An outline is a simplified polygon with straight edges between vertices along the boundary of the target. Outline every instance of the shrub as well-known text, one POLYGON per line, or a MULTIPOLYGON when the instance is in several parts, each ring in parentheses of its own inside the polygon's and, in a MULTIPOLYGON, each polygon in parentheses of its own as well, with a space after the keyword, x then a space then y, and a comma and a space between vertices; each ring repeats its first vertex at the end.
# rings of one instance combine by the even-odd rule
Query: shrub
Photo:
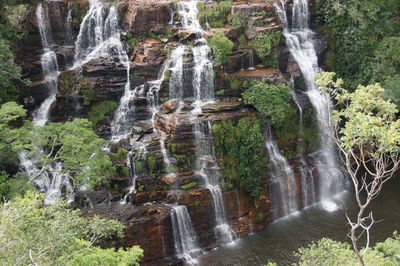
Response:
POLYGON ((242 95, 243 95, 244 103, 250 105, 254 106, 262 116, 266 117, 272 125, 278 125, 284 122, 287 116, 290 109, 289 101, 291 97, 291 88, 286 84, 280 84, 276 85, 268 84, 264 82, 257 81, 252 84, 249 89, 245 91, 242 95))
POLYGON ((267 67, 276 67, 278 66, 277 57, 275 53, 272 53, 273 49, 277 46, 280 41, 281 36, 281 32, 275 32, 273 33, 262 33, 258 34, 254 40, 250 42, 250 46, 256 51, 257 56, 261 59, 264 66, 267 67))
POLYGON ((124 226, 119 222, 93 216, 90 220, 83 217, 81 210, 73 210, 64 201, 51 206, 44 207, 44 196, 37 193, 28 193, 24 198, 18 197, 11 201, 0 205, 0 246, 5 247, 0 249, 0 265, 28 265, 32 264, 43 265, 137 265, 144 252, 137 246, 124 250, 102 249, 93 245, 115 236, 122 237, 124 226))
POLYGON ((245 29, 247 25, 247 20, 246 22, 247 17, 242 13, 240 12, 236 12, 232 14, 228 17, 230 23, 234 29, 239 30, 241 31, 245 29))
POLYGON ((226 37, 224 33, 220 32, 217 32, 211 39, 209 44, 212 49, 215 60, 218 65, 224 65, 228 60, 228 55, 230 55, 234 46, 233 42, 226 37))

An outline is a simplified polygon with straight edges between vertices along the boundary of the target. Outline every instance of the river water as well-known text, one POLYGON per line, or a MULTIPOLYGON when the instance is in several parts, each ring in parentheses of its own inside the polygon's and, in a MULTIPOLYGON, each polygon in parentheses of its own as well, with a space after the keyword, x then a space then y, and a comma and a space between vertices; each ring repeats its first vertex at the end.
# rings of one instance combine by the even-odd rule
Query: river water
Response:
MULTIPOLYGON (((353 192, 344 192, 333 200, 341 207, 335 211, 327 212, 321 204, 312 206, 286 218, 280 219, 269 225, 266 229, 239 240, 236 246, 232 247, 222 247, 207 253, 199 259, 200 265, 245 265, 247 266, 264 265, 269 261, 273 261, 281 265, 289 265, 297 260, 292 253, 299 248, 306 246, 312 242, 323 237, 327 237, 341 241, 347 241, 346 236, 348 228, 345 216, 346 211, 354 217, 356 207, 353 192)), ((394 230, 400 231, 400 175, 385 185, 383 189, 383 193, 373 202, 372 207, 374 211, 374 216, 377 221, 371 234, 371 238, 373 242, 381 241, 390 236, 394 230)))

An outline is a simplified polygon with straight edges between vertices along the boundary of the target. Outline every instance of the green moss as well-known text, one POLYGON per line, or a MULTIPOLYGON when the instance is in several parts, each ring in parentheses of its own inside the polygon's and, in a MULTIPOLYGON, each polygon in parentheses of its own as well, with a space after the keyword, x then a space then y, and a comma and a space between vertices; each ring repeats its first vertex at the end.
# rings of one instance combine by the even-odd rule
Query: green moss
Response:
POLYGON ((285 158, 290 159, 294 158, 298 153, 308 153, 316 151, 319 145, 318 130, 316 122, 313 116, 313 112, 312 108, 308 108, 304 110, 303 115, 303 127, 301 133, 300 122, 300 117, 298 111, 292 107, 288 111, 288 115, 284 121, 280 124, 274 126, 274 132, 278 142, 279 148, 285 157, 285 158), (303 142, 299 143, 302 138, 303 142))
POLYGON ((141 192, 143 192, 145 190, 145 186, 143 185, 139 185, 138 187, 138 191, 141 192))
POLYGON ((197 181, 193 181, 193 182, 188 183, 181 186, 180 188, 183 190, 188 190, 193 188, 197 186, 198 184, 198 182, 197 181))
POLYGON ((225 90, 223 89, 221 89, 217 91, 216 94, 218 96, 223 96, 225 94, 225 90))
POLYGON ((194 204, 195 207, 200 207, 202 205, 201 201, 195 201, 194 204))
POLYGON ((118 103, 114 101, 104 101, 102 102, 96 103, 92 105, 91 105, 90 109, 88 113, 88 120, 91 121, 94 127, 105 118, 106 115, 112 112, 118 107, 118 103))
POLYGON ((261 190, 262 168, 266 161, 264 144, 265 140, 262 128, 258 119, 253 119, 249 117, 245 117, 235 122, 230 120, 213 123, 212 128, 215 141, 216 152, 219 160, 219 164, 228 180, 228 189, 230 183, 255 197, 260 195, 261 190))

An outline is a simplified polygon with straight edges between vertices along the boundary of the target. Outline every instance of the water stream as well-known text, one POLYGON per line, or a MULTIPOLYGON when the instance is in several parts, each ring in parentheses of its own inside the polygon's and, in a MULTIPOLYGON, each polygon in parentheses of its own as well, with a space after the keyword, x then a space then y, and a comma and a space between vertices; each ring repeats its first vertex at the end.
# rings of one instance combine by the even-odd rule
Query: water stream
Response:
POLYGON ((192 265, 197 264, 197 260, 195 258, 199 256, 202 252, 198 246, 196 234, 192 226, 191 219, 186 206, 182 205, 173 205, 171 209, 171 218, 173 229, 173 233, 176 253, 179 258, 183 258, 188 264, 192 265))
POLYGON ((58 83, 59 69, 56 55, 54 50, 52 50, 52 36, 49 16, 47 12, 49 10, 44 8, 40 2, 37 7, 36 14, 38 22, 42 45, 43 52, 41 58, 41 64, 43 73, 44 81, 48 90, 49 95, 39 107, 33 114, 33 123, 38 126, 42 126, 46 124, 49 119, 50 111, 51 106, 56 99, 56 96, 58 88, 58 83))
POLYGON ((299 66, 303 75, 307 89, 306 93, 308 96, 316 114, 320 136, 320 152, 317 157, 317 165, 320 178, 319 197, 319 201, 326 201, 328 210, 334 206, 328 202, 330 197, 339 193, 345 189, 345 182, 343 174, 339 171, 337 159, 337 151, 331 138, 332 134, 330 126, 330 120, 331 102, 328 96, 320 92, 315 82, 315 77, 317 73, 321 71, 318 65, 318 59, 314 45, 315 34, 309 27, 309 21, 310 15, 308 5, 308 0, 294 0, 292 10, 292 15, 291 26, 289 23, 285 7, 285 1, 281 0, 281 5, 275 4, 278 13, 284 25, 284 35, 286 39, 286 44, 295 60, 299 66))
POLYGON ((233 243, 237 237, 227 222, 225 209, 222 192, 221 188, 219 184, 218 167, 214 150, 214 142, 211 130, 210 122, 206 122, 202 123, 200 122, 194 124, 193 129, 195 139, 196 149, 197 172, 204 179, 205 185, 209 190, 212 196, 213 200, 214 211, 216 224, 215 228, 216 234, 221 244, 226 244, 233 243))
POLYGON ((296 183, 293 170, 285 158, 280 152, 277 145, 270 128, 267 128, 267 132, 266 141, 265 145, 269 156, 269 169, 272 176, 272 182, 271 197, 275 199, 273 210, 273 219, 286 216, 297 211, 299 208, 296 192, 296 183))
MULTIPOLYGON (((240 266, 244 265, 249 266, 260 266, 264 265, 269 261, 275 261, 279 266, 290 265, 297 261, 293 253, 300 247, 305 247, 312 242, 324 237, 328 237, 340 241, 349 241, 347 234, 349 229, 345 214, 346 211, 350 216, 356 215, 357 206, 355 201, 353 192, 348 191, 340 193, 331 200, 342 207, 333 212, 327 212, 321 203, 313 205, 304 209, 296 215, 292 215, 269 224, 265 229, 237 241, 237 245, 218 248, 217 250, 209 252, 198 258, 200 265, 240 266)), ((371 239, 372 242, 382 241, 391 235, 394 230, 400 231, 400 199, 398 191, 400 190, 400 176, 397 177, 384 186, 382 194, 373 202, 371 207, 374 211, 374 216, 381 221, 375 224, 372 230, 371 239)))

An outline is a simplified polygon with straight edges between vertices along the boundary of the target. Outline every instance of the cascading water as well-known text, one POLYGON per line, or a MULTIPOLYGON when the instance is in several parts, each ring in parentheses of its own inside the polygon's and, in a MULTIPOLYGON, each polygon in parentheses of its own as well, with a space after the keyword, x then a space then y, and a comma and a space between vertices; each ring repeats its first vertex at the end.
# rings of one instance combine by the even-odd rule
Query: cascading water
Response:
POLYGON ((117 58, 124 66, 127 72, 127 80, 124 89, 124 94, 120 101, 119 107, 115 112, 114 118, 111 124, 112 141, 117 142, 128 134, 132 126, 131 120, 134 109, 130 108, 130 101, 134 93, 130 87, 130 67, 129 58, 123 45, 120 38, 119 20, 118 11, 116 7, 101 0, 89 0, 89 9, 84 18, 80 26, 80 30, 75 45, 75 60, 73 68, 79 68, 84 64, 103 55, 117 58))
POLYGON ((270 127, 267 130, 266 144, 265 142, 266 147, 269 157, 270 162, 269 166, 270 172, 273 176, 274 188, 278 189, 277 203, 278 207, 274 211, 273 215, 274 219, 286 216, 298 210, 299 207, 296 195, 296 184, 294 175, 293 170, 283 155, 279 151, 278 147, 274 139, 270 127))
POLYGON ((200 256, 202 252, 198 245, 195 232, 192 226, 192 223, 186 206, 182 205, 173 205, 171 211, 171 218, 173 229, 173 233, 176 253, 179 258, 183 258, 189 265, 197 264, 197 260, 193 258, 200 256))
POLYGON ((218 169, 214 149, 214 143, 211 130, 211 126, 209 122, 204 123, 195 123, 193 127, 194 137, 195 137, 196 151, 197 172, 204 179, 205 185, 211 193, 213 200, 214 209, 216 224, 215 230, 221 244, 226 244, 233 243, 236 238, 235 234, 227 222, 225 208, 221 188, 218 183, 218 169))
POLYGON ((50 109, 51 105, 56 99, 59 72, 57 58, 55 52, 51 48, 50 40, 52 40, 51 33, 50 22, 47 14, 41 3, 39 3, 36 12, 39 28, 43 50, 43 53, 41 57, 41 63, 43 74, 45 84, 49 91, 49 96, 45 100, 40 106, 33 114, 33 123, 38 126, 42 126, 46 124, 49 119, 50 109))
MULTIPOLYGON (((43 126, 48 122, 49 118, 51 105, 56 99, 59 72, 57 58, 54 50, 52 49, 53 45, 53 40, 48 11, 48 8, 43 8, 42 4, 39 2, 36 13, 43 50, 43 53, 41 57, 41 62, 44 80, 45 83, 49 91, 49 96, 45 100, 33 114, 33 122, 35 126, 43 126)), ((36 166, 36 161, 39 154, 34 154, 28 158, 28 154, 26 152, 22 152, 19 156, 20 162, 20 168, 32 179, 33 184, 42 192, 46 193, 45 204, 50 204, 54 203, 61 198, 63 193, 64 193, 69 201, 72 201, 74 197, 73 190, 68 176, 62 173, 62 164, 58 162, 48 166, 46 170, 41 173, 41 169, 36 166)), ((44 151, 39 147, 38 153, 43 153, 44 151)), ((67 24, 69 23, 69 19, 67 17, 67 24)), ((57 9, 59 12, 59 6, 57 5, 57 9)), ((61 16, 57 18, 61 20, 61 16)))
POLYGON ((132 115, 134 110, 130 106, 130 101, 134 93, 130 87, 130 65, 128 56, 124 47, 120 39, 119 21, 118 10, 114 5, 110 5, 100 0, 89 0, 90 7, 80 26, 80 31, 77 38, 74 68, 78 68, 88 61, 98 58, 103 55, 115 57, 125 66, 127 73, 127 80, 124 89, 124 94, 120 101, 119 107, 115 112, 114 118, 111 124, 111 128, 112 136, 111 140, 115 142, 126 136, 129 132, 132 126, 132 115))
POLYGON ((288 22, 285 7, 285 2, 281 0, 281 6, 275 5, 277 11, 284 25, 284 35, 286 39, 286 44, 295 60, 299 66, 303 75, 307 88, 306 92, 316 113, 320 135, 320 152, 318 158, 318 170, 320 177, 319 200, 323 201, 344 190, 344 175, 339 171, 337 163, 337 153, 331 138, 332 133, 330 127, 330 118, 331 102, 327 94, 321 94, 315 82, 315 76, 320 70, 318 63, 318 59, 314 45, 314 40, 315 34, 309 27, 309 17, 308 0, 294 0, 292 12, 292 23, 291 28, 288 22))
MULTIPOLYGON (((207 101, 211 101, 214 97, 214 91, 213 64, 210 55, 211 50, 208 46, 206 41, 203 37, 203 30, 199 22, 198 17, 197 1, 178 2, 178 12, 182 26, 184 29, 194 32, 197 36, 197 41, 195 46, 191 47, 193 55, 193 71, 192 84, 194 101, 195 110, 192 112, 197 113, 201 112, 200 106, 207 101)), ((187 46, 182 46, 177 48, 175 61, 171 70, 170 95, 170 99, 178 99, 182 100, 184 97, 183 81, 184 77, 183 73, 184 69, 183 62, 183 57, 186 50, 189 50, 187 46)))

